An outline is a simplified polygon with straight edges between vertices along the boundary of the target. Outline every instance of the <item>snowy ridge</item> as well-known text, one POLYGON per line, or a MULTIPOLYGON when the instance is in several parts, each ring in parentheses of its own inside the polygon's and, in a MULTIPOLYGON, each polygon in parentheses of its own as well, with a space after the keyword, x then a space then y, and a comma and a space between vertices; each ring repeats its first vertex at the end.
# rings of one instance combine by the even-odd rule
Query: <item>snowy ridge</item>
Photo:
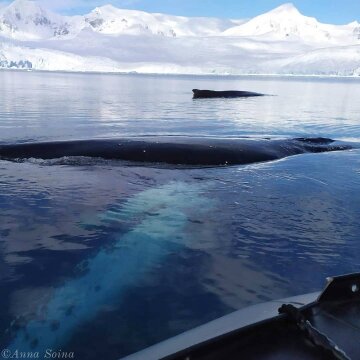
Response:
POLYGON ((118 35, 122 34, 145 35, 156 35, 173 37, 180 36, 197 36, 216 35, 228 28, 237 24, 230 20, 225 20, 206 18, 190 18, 160 14, 153 14, 140 11, 118 9, 111 5, 106 5, 95 9, 89 14, 85 16, 85 21, 91 26, 93 30, 105 34, 111 34, 118 35))
POLYGON ((99 7, 84 16, 62 16, 43 9, 33 0, 16 0, 8 6, 0 8, 0 68, 72 71, 122 72, 191 74, 282 74, 360 76, 360 24, 356 21, 343 25, 322 24, 312 17, 304 16, 291 4, 285 4, 273 10, 246 21, 209 18, 191 18, 161 14, 153 14, 140 11, 119 9, 111 5, 99 7))
POLYGON ((36 40, 60 37, 67 35, 72 31, 72 27, 75 25, 77 17, 64 17, 50 12, 42 8, 35 1, 21 0, 16 0, 7 7, 0 9, 0 35, 10 38, 24 41, 31 40, 36 40))
POLYGON ((237 25, 239 21, 224 20, 207 18, 190 18, 160 14, 152 14, 141 11, 119 9, 111 5, 107 5, 96 8, 87 15, 68 17, 55 14, 40 7, 34 0, 16 0, 7 7, 0 9, 0 35, 17 40, 35 40, 56 39, 76 36, 82 31, 87 28, 99 33, 117 35, 125 34, 140 35, 156 35, 173 37, 180 36, 191 36, 214 35, 218 34, 230 27, 237 25))
POLYGON ((291 4, 285 4, 267 13, 258 16, 243 24, 226 30, 223 34, 229 36, 244 36, 248 37, 261 36, 269 38, 278 39, 294 38, 294 39, 316 44, 336 44, 340 45, 356 43, 359 39, 360 35, 360 28, 358 22, 353 22, 347 25, 340 26, 320 23, 315 18, 304 16, 291 4))

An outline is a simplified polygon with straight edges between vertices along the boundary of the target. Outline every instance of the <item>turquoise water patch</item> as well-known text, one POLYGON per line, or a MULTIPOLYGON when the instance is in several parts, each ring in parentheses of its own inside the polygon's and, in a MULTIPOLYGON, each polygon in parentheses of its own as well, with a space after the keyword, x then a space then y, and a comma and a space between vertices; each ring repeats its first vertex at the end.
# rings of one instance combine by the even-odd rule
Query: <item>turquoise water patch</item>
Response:
POLYGON ((182 240, 187 236, 184 231, 189 219, 187 215, 188 210, 204 213, 211 211, 214 201, 200 195, 201 187, 178 182, 174 182, 164 186, 143 191, 129 199, 120 206, 117 213, 113 210, 100 215, 101 220, 109 219, 121 222, 130 219, 139 218, 139 223, 126 234, 118 236, 115 243, 108 247, 99 251, 95 256, 86 260, 86 265, 83 269, 83 275, 68 281, 52 292, 48 303, 39 305, 36 316, 17 332, 9 348, 14 351, 19 348, 23 351, 32 350, 42 351, 48 348, 58 348, 71 338, 79 324, 86 322, 97 316, 101 308, 116 303, 128 287, 135 286, 138 280, 155 264, 182 245, 182 240))

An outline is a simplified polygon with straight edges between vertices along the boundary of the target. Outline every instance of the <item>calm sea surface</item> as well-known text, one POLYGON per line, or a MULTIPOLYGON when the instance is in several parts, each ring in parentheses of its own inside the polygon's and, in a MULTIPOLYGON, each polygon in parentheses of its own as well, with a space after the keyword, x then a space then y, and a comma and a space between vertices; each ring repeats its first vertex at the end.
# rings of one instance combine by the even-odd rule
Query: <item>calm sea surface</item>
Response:
MULTIPOLYGON (((0 349, 43 352, 47 349, 73 351, 77 359, 116 359, 237 309, 259 302, 320 290, 327 276, 360 270, 360 150, 295 156, 279 161, 246 166, 187 169, 151 166, 125 166, 119 162, 82 159, 55 161, 28 160, 20 163, 0 161, 0 349)), ((238 78, 76 74, 21 72, 0 72, 0 144, 30 141, 105 138, 149 134, 153 135, 262 136, 286 137, 321 136, 360 142, 360 81, 353 79, 264 78, 242 77, 238 78), (249 90, 275 95, 261 98, 192 100, 192 88, 249 90)))

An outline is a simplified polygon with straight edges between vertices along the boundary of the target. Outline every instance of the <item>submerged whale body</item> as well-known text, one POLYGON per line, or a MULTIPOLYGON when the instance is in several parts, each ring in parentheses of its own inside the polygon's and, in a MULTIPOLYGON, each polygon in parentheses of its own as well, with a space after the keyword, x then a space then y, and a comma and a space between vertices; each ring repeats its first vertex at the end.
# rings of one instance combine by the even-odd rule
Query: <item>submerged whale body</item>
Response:
POLYGON ((236 91, 232 90, 226 91, 202 90, 197 89, 193 89, 193 97, 194 99, 203 98, 230 98, 245 97, 264 96, 265 94, 258 93, 254 92, 244 91, 236 91))
POLYGON ((149 137, 145 136, 119 139, 101 139, 28 143, 0 146, 0 159, 11 160, 31 158, 44 159, 52 159, 76 156, 123 160, 132 162, 155 163, 163 163, 181 165, 225 165, 246 164, 280 159, 288 156, 306 153, 316 153, 352 149, 352 145, 324 138, 303 138, 278 140, 239 138, 183 137, 179 136, 149 137))
MULTIPOLYGON (((125 201, 116 202, 111 208, 94 219, 87 219, 84 225, 102 224, 106 229, 109 220, 113 224, 133 223, 133 218, 138 220, 126 233, 117 233, 111 246, 104 246, 76 267, 74 277, 69 278, 50 288, 47 296, 38 298, 37 309, 29 316, 28 312, 19 315, 10 325, 7 332, 10 336, 7 347, 12 355, 21 349, 22 353, 45 353, 45 349, 61 349, 64 345, 71 349, 70 345, 79 335, 84 327, 96 323, 96 319, 104 315, 104 308, 116 309, 132 288, 137 286, 168 256, 183 247, 191 245, 192 237, 186 236, 191 218, 188 209, 197 209, 198 216, 206 217, 208 212, 213 212, 214 202, 203 194, 206 184, 192 184, 176 181, 157 187, 149 188, 130 197, 125 201), (162 231, 154 231, 155 227, 162 231)), ((28 299, 25 291, 23 300, 26 305, 28 299)))

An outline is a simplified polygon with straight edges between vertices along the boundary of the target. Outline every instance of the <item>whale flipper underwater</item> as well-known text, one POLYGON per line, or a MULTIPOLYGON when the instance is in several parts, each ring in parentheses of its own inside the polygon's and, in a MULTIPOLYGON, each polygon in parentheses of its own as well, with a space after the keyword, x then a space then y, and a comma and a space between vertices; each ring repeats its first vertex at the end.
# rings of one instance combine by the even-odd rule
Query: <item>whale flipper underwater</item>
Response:
POLYGON ((265 96, 265 94, 247 91, 237 91, 233 90, 223 91, 205 90, 193 89, 193 99, 206 98, 231 98, 244 97, 265 96))
POLYGON ((278 140, 239 138, 187 137, 175 136, 153 137, 145 136, 119 139, 103 139, 26 143, 0 146, 0 159, 13 160, 30 158, 45 159, 52 159, 77 156, 110 159, 115 159, 134 162, 153 163, 164 163, 178 165, 208 166, 246 164, 275 160, 294 155, 305 153, 315 153, 353 149, 355 144, 338 142, 330 139, 322 138, 303 138, 278 140))

